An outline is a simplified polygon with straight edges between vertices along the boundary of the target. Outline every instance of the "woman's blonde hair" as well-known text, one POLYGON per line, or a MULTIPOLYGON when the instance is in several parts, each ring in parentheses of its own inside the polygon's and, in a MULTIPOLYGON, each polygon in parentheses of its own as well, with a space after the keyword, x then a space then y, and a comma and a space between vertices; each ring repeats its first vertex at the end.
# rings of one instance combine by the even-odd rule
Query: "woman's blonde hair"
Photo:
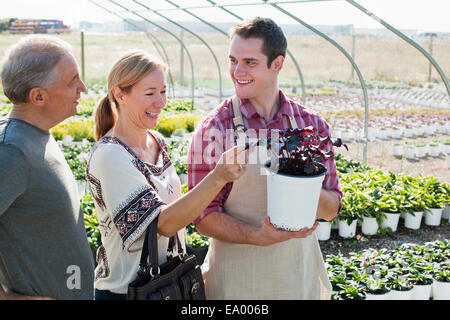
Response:
POLYGON ((118 60, 116 61, 109 74, 108 79, 108 95, 100 101, 94 113, 95 139, 98 140, 104 136, 114 125, 117 120, 119 106, 113 95, 113 88, 117 87, 126 93, 130 92, 131 88, 142 79, 158 67, 165 71, 167 70, 167 66, 157 58, 143 51, 133 51, 123 56, 118 60))

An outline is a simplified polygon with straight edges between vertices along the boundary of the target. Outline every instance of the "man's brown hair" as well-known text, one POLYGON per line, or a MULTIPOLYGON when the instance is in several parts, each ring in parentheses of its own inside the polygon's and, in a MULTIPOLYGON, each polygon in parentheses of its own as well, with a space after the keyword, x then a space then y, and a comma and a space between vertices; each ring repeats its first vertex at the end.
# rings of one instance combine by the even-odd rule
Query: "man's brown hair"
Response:
POLYGON ((245 20, 233 26, 229 33, 230 39, 237 35, 244 39, 253 38, 259 38, 263 39, 262 51, 268 58, 267 66, 270 68, 272 61, 280 55, 284 57, 286 56, 287 44, 286 38, 282 30, 273 20, 269 18, 257 17, 245 20))

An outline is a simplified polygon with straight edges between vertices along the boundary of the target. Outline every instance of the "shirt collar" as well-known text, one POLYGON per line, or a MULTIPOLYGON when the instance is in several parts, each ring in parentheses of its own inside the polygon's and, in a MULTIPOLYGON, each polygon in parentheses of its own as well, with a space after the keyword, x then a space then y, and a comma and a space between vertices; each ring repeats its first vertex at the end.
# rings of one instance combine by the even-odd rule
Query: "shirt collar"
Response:
MULTIPOLYGON (((281 103, 280 108, 274 116, 273 119, 277 119, 278 118, 282 115, 292 116, 293 115, 291 106, 287 98, 281 89, 279 89, 280 101, 281 103)), ((243 116, 249 119, 256 115, 257 111, 248 99, 240 99, 240 110, 243 116)))

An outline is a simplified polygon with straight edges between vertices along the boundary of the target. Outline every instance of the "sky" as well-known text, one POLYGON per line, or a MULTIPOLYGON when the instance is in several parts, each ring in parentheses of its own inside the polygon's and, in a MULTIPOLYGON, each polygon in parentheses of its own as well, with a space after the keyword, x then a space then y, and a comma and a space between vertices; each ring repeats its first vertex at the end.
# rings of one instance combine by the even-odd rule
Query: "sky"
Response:
MULTIPOLYGON (((400 29, 414 29, 430 32, 450 32, 450 0, 355 0, 361 5, 394 27, 400 29)), ((73 28, 78 29, 80 21, 100 22, 116 21, 118 18, 86 0, 0 0, 1 7, 0 18, 27 18, 60 19, 73 28)), ((296 15, 307 23, 313 25, 347 25, 352 24, 357 28, 383 28, 380 24, 344 0, 334 1, 311 1, 293 4, 292 3, 280 4, 280 6, 296 15)), ((245 18, 257 15, 264 16, 269 16, 279 23, 296 23, 290 18, 268 6, 234 6, 227 8, 245 18)), ((219 9, 192 9, 193 12, 208 21, 222 22, 235 21, 232 17, 224 13, 219 9)), ((93 0, 109 8, 123 16, 136 19, 134 15, 116 6, 107 0, 93 0)), ((175 21, 196 20, 179 10, 175 11, 160 11, 175 21)), ((210 6, 206 0, 171 0, 184 7, 193 7, 210 6)), ((139 0, 145 4, 151 4, 154 9, 161 9, 173 8, 173 6, 162 0, 139 0)), ((262 1, 248 0, 216 0, 215 3, 253 3, 262 1)), ((130 0, 113 0, 118 2, 127 3, 127 8, 141 10, 143 8, 130 0)), ((156 15, 148 14, 148 18, 155 19, 156 15)))

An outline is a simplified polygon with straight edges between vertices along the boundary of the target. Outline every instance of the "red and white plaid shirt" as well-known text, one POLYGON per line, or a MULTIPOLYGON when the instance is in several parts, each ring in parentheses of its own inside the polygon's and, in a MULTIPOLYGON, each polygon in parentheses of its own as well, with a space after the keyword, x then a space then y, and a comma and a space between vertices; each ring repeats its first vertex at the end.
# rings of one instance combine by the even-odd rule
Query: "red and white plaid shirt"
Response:
MULTIPOLYGON (((188 188, 191 189, 203 179, 215 166, 220 157, 221 153, 236 145, 233 133, 234 131, 232 99, 230 96, 220 106, 212 111, 200 124, 195 132, 190 145, 188 156, 188 188)), ((313 126, 315 133, 321 136, 330 136, 330 130, 326 121, 313 111, 304 107, 288 98, 279 90, 281 101, 280 108, 271 121, 267 121, 261 116, 247 99, 241 99, 240 109, 245 128, 255 130, 258 137, 262 134, 266 135, 272 129, 285 129, 290 127, 289 117, 293 116, 300 130, 308 126, 313 126)), ((334 159, 330 158, 324 164, 328 170, 322 185, 324 189, 335 191, 339 196, 340 203, 339 210, 341 209, 342 192, 340 188, 334 159)), ((212 212, 224 212, 224 204, 230 194, 233 183, 227 183, 207 208, 193 223, 196 224, 207 215, 212 212)), ((329 151, 334 147, 330 144, 324 151, 329 151)))

